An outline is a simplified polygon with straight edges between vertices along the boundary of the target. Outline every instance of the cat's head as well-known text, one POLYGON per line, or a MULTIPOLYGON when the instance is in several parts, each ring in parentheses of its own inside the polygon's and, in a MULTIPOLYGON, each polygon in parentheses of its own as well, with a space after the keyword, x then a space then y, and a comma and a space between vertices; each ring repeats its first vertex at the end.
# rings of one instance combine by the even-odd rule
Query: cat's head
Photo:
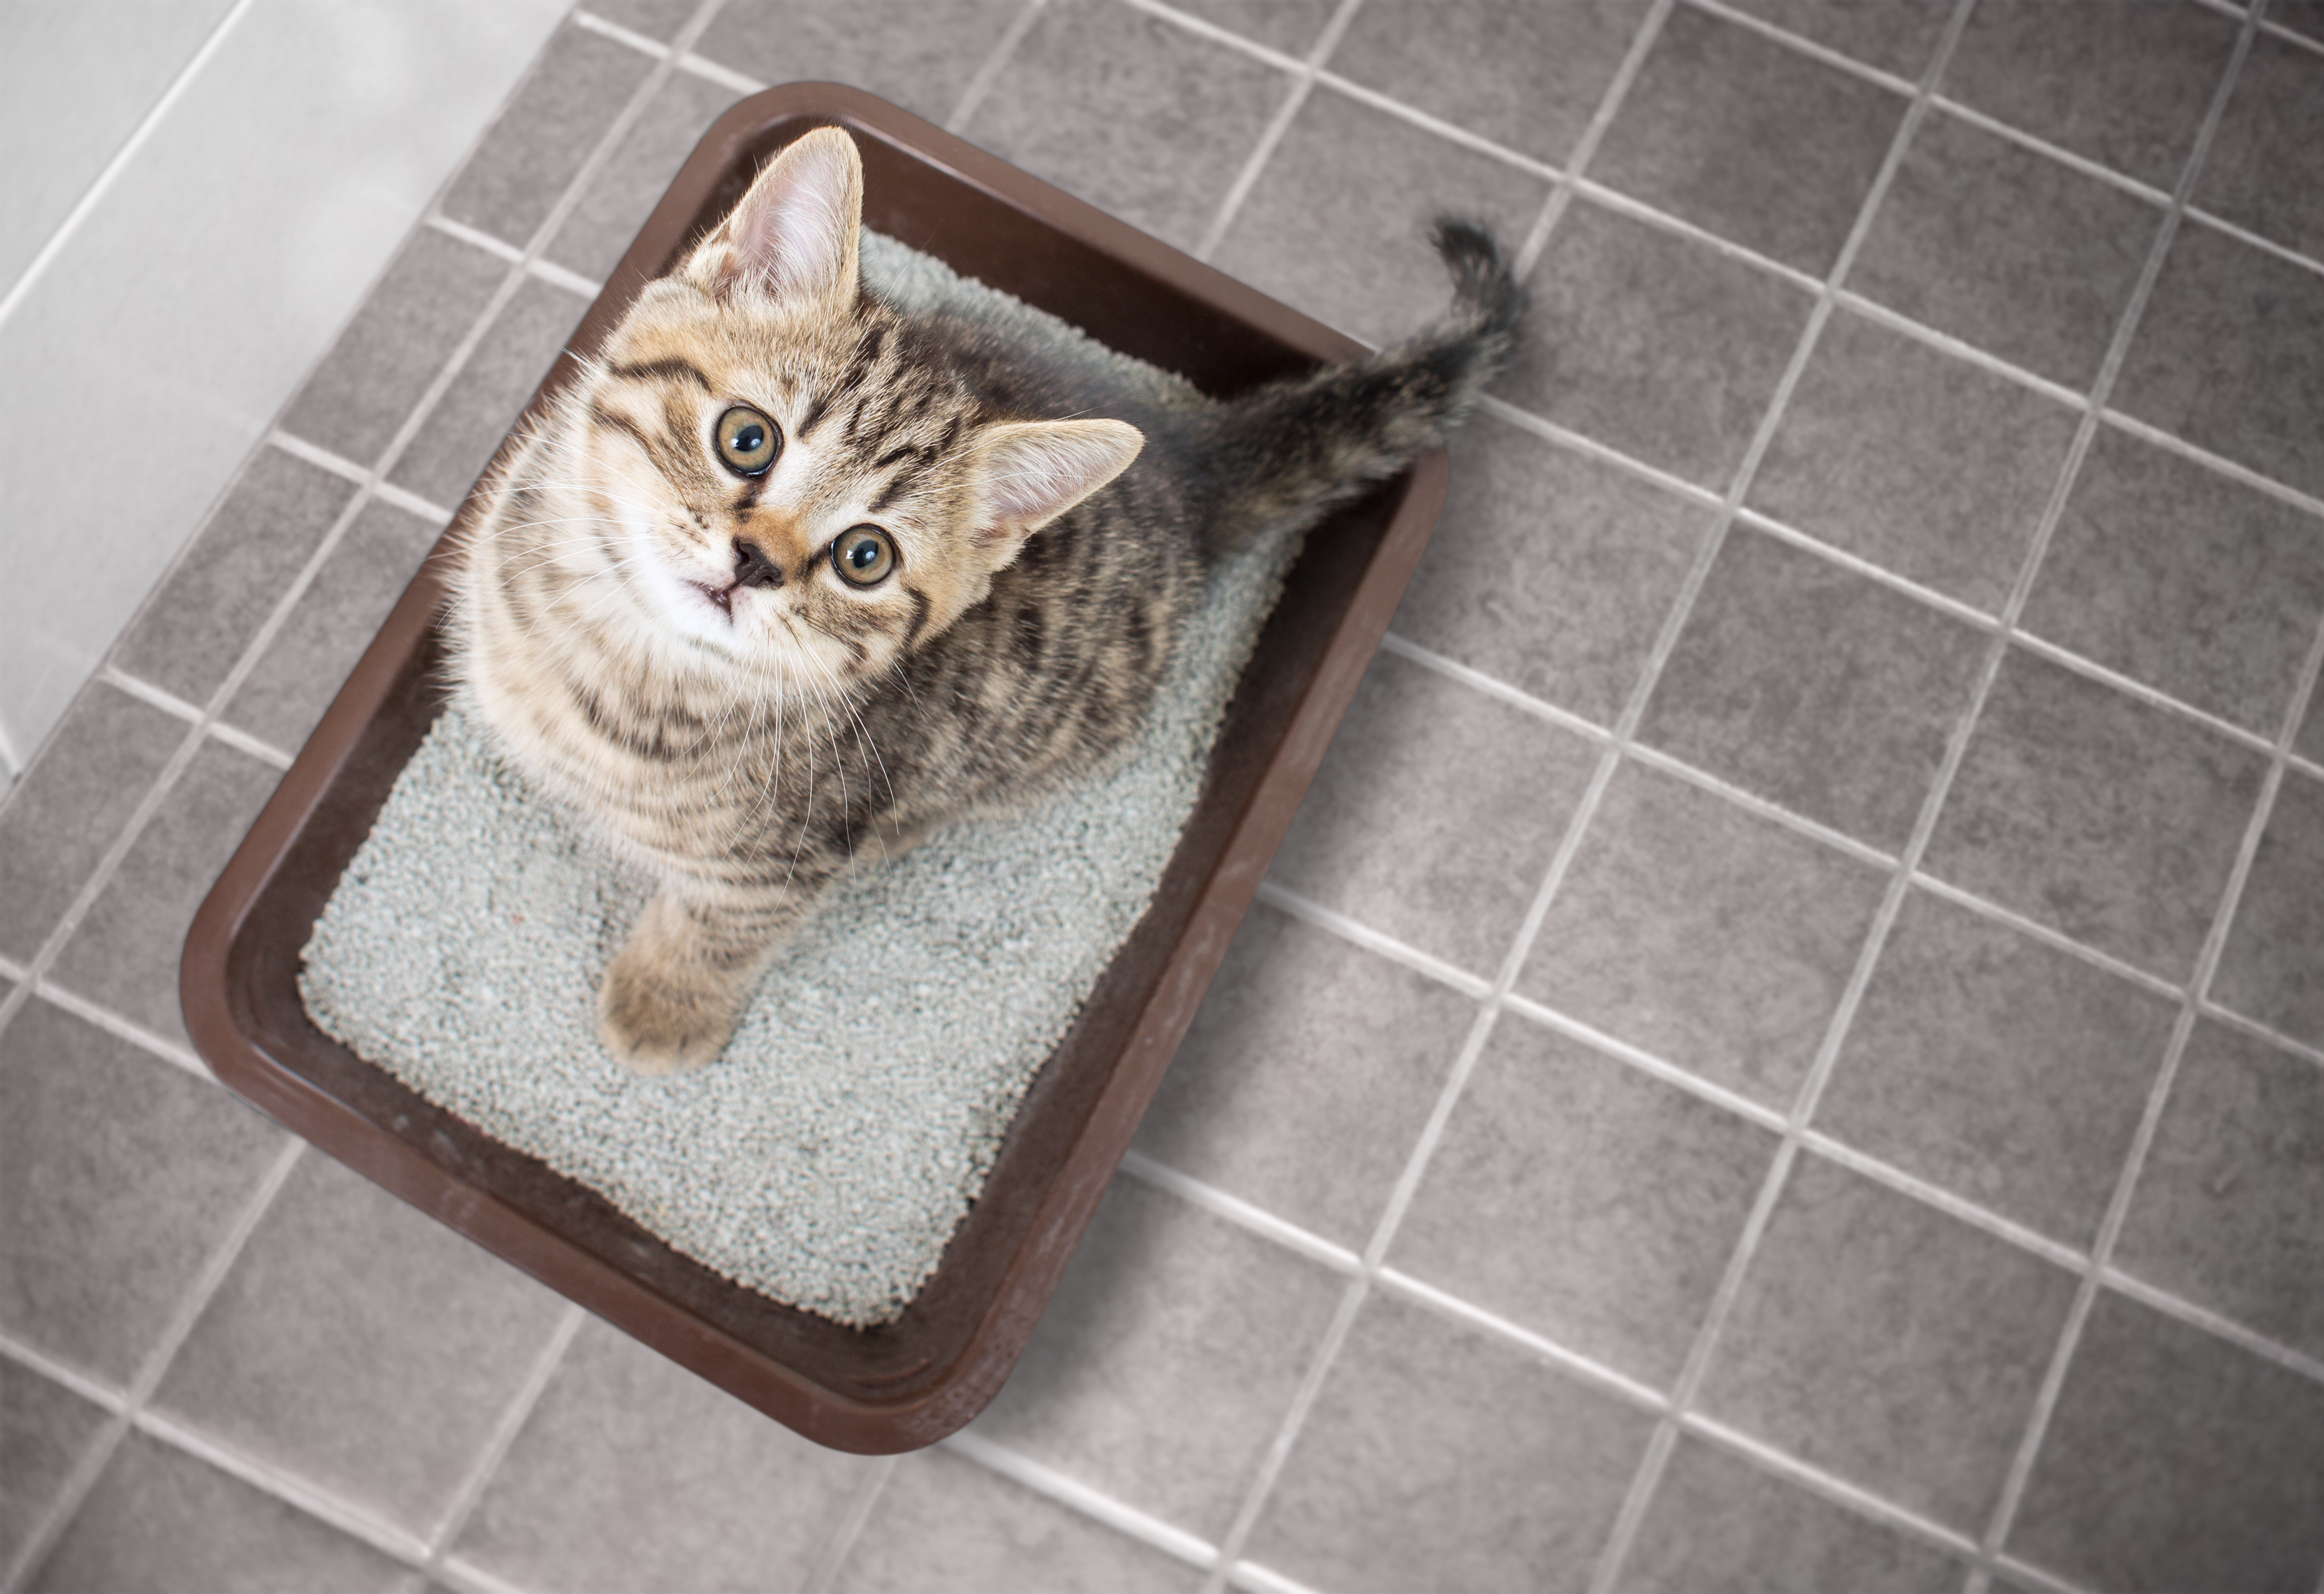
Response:
MULTIPOLYGON (((824 128, 799 138, 761 172, 742 201, 671 275, 650 283, 608 341, 569 409, 561 484, 587 494, 604 561, 600 584, 617 583, 625 620, 663 656, 741 668, 809 691, 875 675, 945 631, 1016 557, 1027 539, 1120 473, 1143 446, 1139 430, 1118 420, 991 421, 956 377, 914 352, 922 346, 895 312, 858 287, 862 161, 847 133, 824 128)), ((552 527, 555 543, 594 557, 575 527, 552 527)))

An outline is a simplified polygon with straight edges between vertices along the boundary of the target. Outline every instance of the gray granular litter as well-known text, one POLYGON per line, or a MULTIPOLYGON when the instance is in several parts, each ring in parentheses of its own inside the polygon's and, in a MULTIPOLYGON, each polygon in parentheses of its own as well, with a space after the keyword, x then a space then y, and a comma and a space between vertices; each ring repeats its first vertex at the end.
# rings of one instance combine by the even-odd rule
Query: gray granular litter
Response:
MULTIPOLYGON (((1218 566, 1139 735, 1102 771, 1010 820, 965 822, 835 887, 770 972, 724 1055, 693 1075, 641 1080, 613 1063, 593 1032, 594 986, 651 886, 601 846, 585 825, 531 792, 456 705, 443 714, 398 783, 307 944, 300 989, 320 1027, 440 1105, 586 1184, 684 1252, 741 1284, 852 1326, 891 1321, 924 1285, 982 1184, 1029 1082, 1142 912, 1196 799, 1223 708, 1296 545, 1278 536, 1218 566)), ((1056 358, 1094 362, 1155 397, 1188 392, 1177 379, 1102 349, 1072 328, 888 240, 865 234, 866 274, 898 298, 971 310, 1056 358)))

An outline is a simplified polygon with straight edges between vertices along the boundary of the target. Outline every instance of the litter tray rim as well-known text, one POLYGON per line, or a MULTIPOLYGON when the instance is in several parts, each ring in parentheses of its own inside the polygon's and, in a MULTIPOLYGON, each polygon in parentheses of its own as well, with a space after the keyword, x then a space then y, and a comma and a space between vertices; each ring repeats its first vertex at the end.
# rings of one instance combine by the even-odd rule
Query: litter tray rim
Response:
MULTIPOLYGON (((1121 1157, 1378 647, 1443 504, 1450 465, 1439 449, 1311 538, 1237 689, 1199 801, 1147 914, 1109 965, 1082 1017, 1038 1074, 976 1205, 899 1324, 852 1331, 724 1280, 613 1210, 605 1199, 431 1103, 316 1028, 297 992, 297 953, 419 738, 440 709, 438 618, 454 549, 481 503, 472 490, 293 761, 194 917, 180 965, 180 998, 194 1046, 226 1088, 308 1141, 742 1400, 821 1443, 858 1453, 890 1453, 931 1444, 968 1422, 997 1392, 1019 1355, 1121 1157)), ((874 96, 843 85, 797 82, 742 98, 706 132, 511 433, 576 373, 641 288, 733 198, 770 151, 816 125, 847 126, 866 155, 866 223, 1091 330, 1111 345, 1226 389, 1362 352, 1353 341, 874 96)))

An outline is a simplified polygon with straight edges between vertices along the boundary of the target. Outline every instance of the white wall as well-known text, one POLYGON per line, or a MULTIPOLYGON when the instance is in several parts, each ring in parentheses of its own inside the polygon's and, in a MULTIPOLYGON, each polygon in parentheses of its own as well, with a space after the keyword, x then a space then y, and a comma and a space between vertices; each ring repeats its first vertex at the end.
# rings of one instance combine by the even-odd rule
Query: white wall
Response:
POLYGON ((267 424, 366 293, 397 244, 506 98, 570 0, 0 0, 0 790, 28 760, 267 424))

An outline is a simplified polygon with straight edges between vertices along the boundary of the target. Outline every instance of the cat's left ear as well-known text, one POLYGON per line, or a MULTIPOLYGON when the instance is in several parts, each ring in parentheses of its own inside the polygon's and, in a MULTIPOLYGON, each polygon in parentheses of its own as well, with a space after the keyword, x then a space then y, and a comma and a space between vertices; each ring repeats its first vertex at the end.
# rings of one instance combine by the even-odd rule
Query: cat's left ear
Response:
POLYGON ((997 571, 1012 562, 1028 537, 1111 481, 1138 456, 1145 439, 1138 428, 1121 421, 1108 419, 998 424, 986 428, 977 444, 971 465, 981 501, 973 538, 997 571))
POLYGON ((722 298, 741 282, 754 281, 779 300, 801 300, 842 309, 853 302, 858 288, 858 244, 862 193, 862 162, 852 136, 840 128, 813 130, 794 142, 760 174, 740 204, 690 256, 684 272, 707 290, 722 298))

